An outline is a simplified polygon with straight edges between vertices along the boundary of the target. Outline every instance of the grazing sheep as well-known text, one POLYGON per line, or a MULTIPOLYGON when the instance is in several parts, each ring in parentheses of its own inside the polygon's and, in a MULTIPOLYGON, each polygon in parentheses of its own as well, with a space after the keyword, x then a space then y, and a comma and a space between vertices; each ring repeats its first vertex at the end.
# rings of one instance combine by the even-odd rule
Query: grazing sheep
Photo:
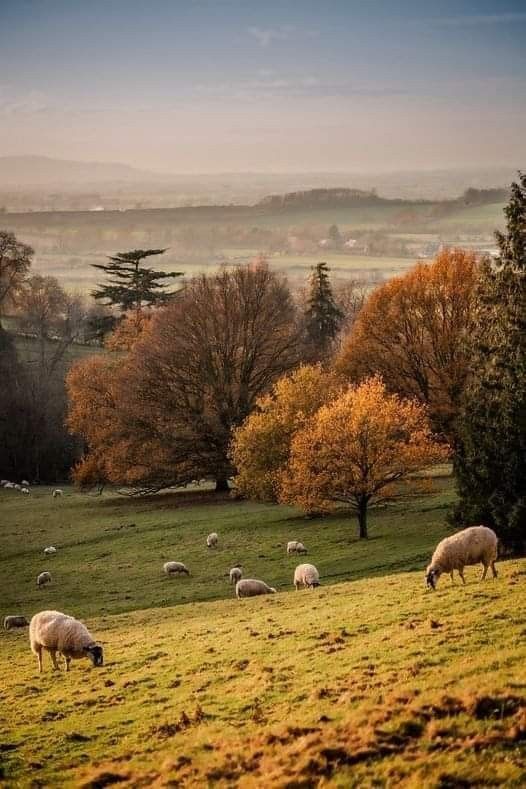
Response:
POLYGON ((218 543, 218 534, 216 533, 212 533, 207 536, 207 546, 208 548, 217 547, 218 543))
POLYGON ((238 599, 245 597, 249 597, 266 594, 272 594, 276 593, 276 588, 270 587, 263 581, 255 579, 242 579, 237 582, 235 592, 238 599))
POLYGON ((21 485, 17 483, 13 483, 12 486, 15 489, 19 491, 22 490, 22 486, 21 485))
POLYGON ((4 486, 6 489, 14 489, 15 487, 14 483, 8 481, 8 482, 5 483, 4 486))
POLYGON ((57 553, 57 549, 53 546, 49 546, 44 549, 44 554, 47 555, 53 555, 57 553))
POLYGON ((241 580, 242 576, 242 565, 237 565, 231 569, 229 574, 230 578, 230 583, 234 585, 241 580))
POLYGON ((287 554, 306 554, 307 550, 302 542, 298 541, 291 541, 287 543, 287 554))
POLYGON ((46 585, 47 584, 51 583, 51 574, 47 571, 43 571, 45 572, 40 573, 37 578, 37 586, 40 588, 46 585))
POLYGON ((449 573, 454 583, 453 572, 457 569, 464 585, 465 584, 464 571, 465 566, 482 563, 483 569, 481 580, 485 579, 488 567, 492 568, 493 578, 497 577, 495 562, 497 555, 497 536, 493 530, 484 526, 477 526, 467 528, 441 541, 436 548, 426 572, 426 583, 429 588, 435 589, 439 578, 442 573, 449 573))
POLYGON ((52 493, 52 497, 55 498, 61 496, 63 496, 63 490, 61 489, 54 489, 52 493))
POLYGON ((24 487, 23 487, 20 489, 22 493, 28 495, 30 494, 30 490, 28 488, 24 487))
POLYGON ((296 591, 303 587, 306 588, 312 589, 320 585, 319 576, 319 572, 315 566, 307 563, 308 564, 301 564, 297 566, 294 575, 294 584, 296 591))
POLYGON ((103 649, 95 641, 84 624, 72 617, 57 611, 42 611, 31 618, 29 630, 30 645, 33 652, 38 657, 39 672, 42 672, 42 649, 47 650, 50 654, 54 669, 59 670, 55 653, 59 652, 63 655, 65 662, 65 670, 69 671, 71 659, 89 657, 94 666, 103 666, 103 649))
POLYGON ((181 574, 190 575, 189 571, 183 563, 174 561, 168 561, 163 566, 163 570, 165 574, 169 576, 181 574))
POLYGON ((21 483, 23 486, 28 486, 30 485, 29 481, 25 480, 22 480, 21 483))
POLYGON ((3 626, 4 624, 4 629, 8 630, 13 628, 26 627, 29 623, 25 616, 17 615, 9 615, 4 618, 3 626))

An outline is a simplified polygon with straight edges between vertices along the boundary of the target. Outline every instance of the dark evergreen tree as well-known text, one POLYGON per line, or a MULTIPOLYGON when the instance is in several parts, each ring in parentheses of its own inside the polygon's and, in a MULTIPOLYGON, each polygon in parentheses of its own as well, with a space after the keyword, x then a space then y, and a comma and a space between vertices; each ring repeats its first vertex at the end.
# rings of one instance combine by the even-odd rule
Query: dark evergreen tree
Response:
POLYGON ((181 276, 183 272, 165 272, 144 266, 141 262, 147 257, 163 254, 167 249, 150 249, 148 250, 134 250, 109 257, 109 262, 104 264, 91 264, 96 268, 103 271, 110 278, 108 284, 101 284, 91 294, 96 300, 105 300, 105 304, 118 306, 123 312, 133 311, 139 314, 143 307, 154 307, 164 305, 173 297, 174 293, 167 290, 169 284, 168 280, 181 276))
POLYGON ((342 242, 342 237, 338 227, 335 223, 329 227, 328 233, 328 237, 335 245, 339 246, 342 242))
POLYGON ((481 523, 494 527, 504 545, 516 554, 526 551, 526 174, 520 174, 519 182, 512 184, 510 201, 505 210, 507 231, 496 235, 500 253, 495 261, 487 260, 482 269, 479 291, 479 308, 474 331, 470 339, 472 351, 469 380, 464 396, 458 427, 458 442, 454 463, 460 501, 455 512, 456 521, 466 524, 481 523))
POLYGON ((326 262, 319 262, 312 270, 310 281, 310 290, 307 308, 305 314, 305 325, 307 352, 308 357, 313 360, 322 359, 327 356, 337 335, 344 317, 343 313, 336 304, 333 294, 329 276, 330 270, 326 262))

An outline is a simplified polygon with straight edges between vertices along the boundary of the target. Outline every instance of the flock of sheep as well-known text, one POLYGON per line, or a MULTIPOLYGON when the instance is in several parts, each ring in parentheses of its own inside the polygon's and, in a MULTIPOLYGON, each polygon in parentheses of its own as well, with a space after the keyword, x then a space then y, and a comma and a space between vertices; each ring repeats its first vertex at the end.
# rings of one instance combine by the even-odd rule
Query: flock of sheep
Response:
MULTIPOLYGON (((276 593, 276 589, 261 580, 251 578, 243 579, 243 567, 239 564, 230 569, 229 575, 230 583, 235 586, 235 594, 238 599, 266 594, 276 593)), ((299 564, 295 571, 293 583, 296 589, 305 588, 314 588, 320 585, 318 569, 312 564, 299 564)), ((190 575, 189 570, 184 563, 176 561, 167 561, 162 568, 167 576, 190 575)), ((289 541, 287 545, 287 554, 306 554, 307 550, 302 542, 296 541, 289 541)), ((214 532, 208 535, 206 542, 208 548, 216 548, 219 543, 218 533, 214 532)))
MULTIPOLYGON (((42 672, 42 653, 45 649, 50 655, 54 668, 59 669, 56 656, 59 652, 64 658, 66 672, 72 659, 88 657, 94 666, 103 666, 103 651, 83 624, 72 617, 57 611, 43 611, 32 617, 30 624, 24 616, 12 615, 4 617, 4 626, 6 630, 29 625, 30 648, 38 659, 39 672, 42 672)), ((461 580, 465 584, 464 567, 481 563, 483 567, 482 580, 486 577, 488 568, 492 569, 493 578, 497 577, 495 562, 497 558, 498 540, 494 531, 484 526, 475 526, 463 530, 442 540, 437 546, 426 570, 426 582, 428 587, 435 590, 440 575, 448 573, 454 583, 454 570, 459 573, 461 580)), ((260 579, 244 578, 241 564, 230 569, 229 576, 230 583, 234 586, 237 599, 276 593, 276 589, 260 579)), ((313 589, 320 585, 319 572, 313 564, 303 563, 296 566, 293 581, 296 591, 302 588, 313 589)), ((167 576, 191 575, 184 562, 169 561, 162 567, 167 576)), ((298 541, 289 541, 286 549, 288 555, 308 553, 305 545, 298 541)), ((51 582, 51 575, 47 570, 38 575, 37 584, 39 588, 51 582)), ((206 544, 209 549, 217 548, 220 540, 216 532, 208 535, 206 544)), ((46 556, 56 554, 57 550, 53 545, 43 549, 46 556)), ((61 495, 62 491, 54 490, 53 495, 61 495)))
MULTIPOLYGON (((16 490, 28 496, 31 492, 30 487, 30 483, 26 480, 22 480, 21 483, 16 483, 3 479, 0 482, 0 487, 7 489, 11 489, 16 490)), ((56 498, 63 495, 63 490, 59 489, 54 489, 52 492, 52 497, 56 498)))

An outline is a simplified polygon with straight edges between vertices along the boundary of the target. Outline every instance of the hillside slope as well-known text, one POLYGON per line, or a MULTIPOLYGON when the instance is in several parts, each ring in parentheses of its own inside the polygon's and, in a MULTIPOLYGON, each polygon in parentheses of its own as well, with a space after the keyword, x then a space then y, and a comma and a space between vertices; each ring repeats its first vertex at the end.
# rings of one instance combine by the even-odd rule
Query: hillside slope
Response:
POLYGON ((423 589, 421 572, 356 581, 299 593, 291 592, 254 600, 231 600, 98 618, 88 622, 106 648, 106 665, 98 671, 78 662, 68 675, 50 672, 49 661, 40 677, 24 631, 2 634, 0 664, 2 676, 12 676, 1 692, 0 723, 4 777, 8 785, 125 786, 209 785, 253 787, 378 786, 522 786, 526 778, 526 686, 523 607, 526 561, 501 563, 499 580, 477 583, 478 568, 469 570, 467 587, 452 587, 446 579, 435 594, 423 589))

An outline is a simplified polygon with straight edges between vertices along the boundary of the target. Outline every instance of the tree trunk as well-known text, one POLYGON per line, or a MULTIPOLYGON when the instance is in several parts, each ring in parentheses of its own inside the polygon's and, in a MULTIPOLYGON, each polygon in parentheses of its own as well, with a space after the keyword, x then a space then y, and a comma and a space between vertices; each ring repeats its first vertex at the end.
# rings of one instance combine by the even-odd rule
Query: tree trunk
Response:
POLYGON ((226 474, 219 474, 216 478, 216 484, 215 491, 219 493, 220 492, 227 492, 230 490, 228 482, 228 478, 226 474))
POLYGON ((360 500, 358 507, 359 539, 368 539, 367 522, 367 512, 368 502, 365 498, 360 500))

